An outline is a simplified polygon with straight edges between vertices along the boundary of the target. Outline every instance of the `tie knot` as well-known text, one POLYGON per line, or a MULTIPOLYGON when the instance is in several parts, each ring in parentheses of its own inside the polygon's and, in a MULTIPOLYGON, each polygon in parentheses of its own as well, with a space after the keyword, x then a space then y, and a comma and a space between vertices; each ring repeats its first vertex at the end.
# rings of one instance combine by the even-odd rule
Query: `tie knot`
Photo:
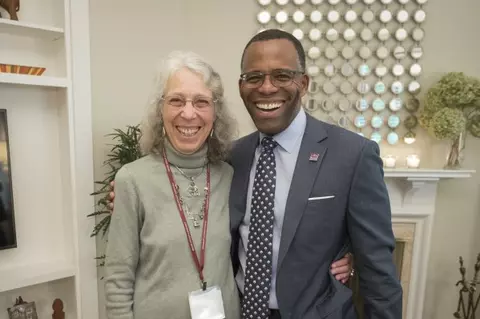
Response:
POLYGON ((268 137, 268 136, 262 139, 261 143, 263 147, 263 148, 271 150, 275 148, 278 144, 272 137, 268 137))

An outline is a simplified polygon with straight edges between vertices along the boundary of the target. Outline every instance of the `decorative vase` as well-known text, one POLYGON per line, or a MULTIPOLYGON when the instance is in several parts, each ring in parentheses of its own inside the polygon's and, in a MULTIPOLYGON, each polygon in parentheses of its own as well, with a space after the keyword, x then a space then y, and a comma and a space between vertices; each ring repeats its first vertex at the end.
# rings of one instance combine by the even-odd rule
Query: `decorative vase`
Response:
POLYGON ((456 138, 452 141, 449 151, 446 164, 445 167, 447 169, 459 169, 462 165, 464 158, 465 141, 466 135, 466 131, 462 131, 462 133, 456 138))

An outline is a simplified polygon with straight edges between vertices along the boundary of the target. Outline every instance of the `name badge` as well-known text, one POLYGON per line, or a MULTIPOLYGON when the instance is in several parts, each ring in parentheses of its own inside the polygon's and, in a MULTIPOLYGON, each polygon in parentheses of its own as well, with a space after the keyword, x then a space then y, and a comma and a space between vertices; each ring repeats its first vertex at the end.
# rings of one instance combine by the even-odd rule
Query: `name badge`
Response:
POLYGON ((191 316, 192 319, 225 319, 225 314, 222 296, 220 288, 216 286, 212 286, 203 291, 202 289, 195 291, 189 293, 189 301, 191 316))

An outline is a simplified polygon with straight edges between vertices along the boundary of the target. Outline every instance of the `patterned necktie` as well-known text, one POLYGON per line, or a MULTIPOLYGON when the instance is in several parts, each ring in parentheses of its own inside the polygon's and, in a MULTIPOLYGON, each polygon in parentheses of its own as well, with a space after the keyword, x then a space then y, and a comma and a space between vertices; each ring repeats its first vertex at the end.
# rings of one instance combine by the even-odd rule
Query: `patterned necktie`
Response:
POLYGON ((275 156, 273 150, 278 144, 270 137, 264 137, 261 142, 263 149, 257 164, 252 193, 251 212, 247 250, 244 291, 244 297, 242 301, 242 318, 247 319, 268 319, 269 315, 269 298, 271 286, 272 260, 272 248, 274 216, 274 204, 276 180, 276 167, 275 156))

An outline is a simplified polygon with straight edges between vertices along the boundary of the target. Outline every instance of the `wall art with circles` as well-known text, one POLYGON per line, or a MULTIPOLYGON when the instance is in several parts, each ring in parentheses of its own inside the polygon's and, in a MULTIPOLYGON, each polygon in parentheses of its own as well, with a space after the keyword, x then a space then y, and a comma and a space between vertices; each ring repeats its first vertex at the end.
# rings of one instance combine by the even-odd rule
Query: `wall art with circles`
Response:
POLYGON ((252 0, 257 2, 259 7, 256 19, 259 25, 258 32, 271 28, 278 28, 291 33, 303 44, 307 58, 306 72, 311 79, 304 105, 305 110, 315 117, 358 133, 379 143, 394 145, 413 142, 418 121, 416 116, 420 103, 417 97, 421 89, 419 79, 422 74, 423 39, 426 35, 422 26, 426 18, 425 6, 428 0, 252 0))

